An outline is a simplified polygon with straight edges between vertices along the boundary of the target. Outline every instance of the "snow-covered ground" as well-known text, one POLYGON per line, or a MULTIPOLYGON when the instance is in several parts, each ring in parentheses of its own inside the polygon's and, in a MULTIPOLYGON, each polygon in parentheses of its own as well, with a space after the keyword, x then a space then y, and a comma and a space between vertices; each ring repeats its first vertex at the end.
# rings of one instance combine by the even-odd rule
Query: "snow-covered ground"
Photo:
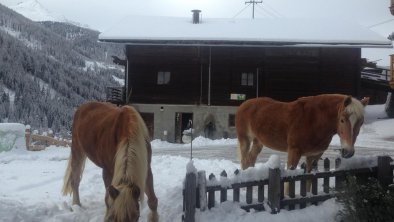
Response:
MULTIPOLYGON (((0 221, 9 222, 19 221, 30 222, 52 221, 56 222, 87 221, 102 221, 105 213, 104 194, 104 187, 101 176, 101 170, 91 162, 87 161, 80 188, 82 207, 71 206, 71 196, 64 197, 60 194, 63 176, 69 154, 69 148, 63 147, 50 147, 43 151, 32 152, 25 149, 23 142, 19 146, 9 151, 0 153, 0 221)), ((181 221, 182 209, 182 193, 183 183, 189 158, 173 155, 162 155, 159 151, 167 148, 185 150, 190 145, 177 145, 156 140, 151 143, 154 149, 152 164, 156 193, 159 199, 159 211, 161 222, 181 221)), ((283 210, 278 214, 273 215, 268 212, 253 212, 248 213, 240 209, 238 205, 230 201, 219 204, 213 209, 204 212, 196 211, 196 221, 228 222, 235 221, 251 222, 264 220, 269 221, 335 221, 335 215, 341 207, 333 198, 317 206, 310 206, 304 209, 291 211, 283 210)), ((394 119, 386 119, 383 105, 367 106, 366 113, 366 122, 362 128, 356 146, 373 148, 377 146, 386 149, 394 149, 394 119)), ((206 170, 217 175, 223 170, 233 172, 239 165, 229 160, 224 159, 219 156, 215 159, 193 159, 194 166, 199 170, 206 170)), ((236 139, 209 140, 200 137, 193 140, 193 147, 197 148, 202 147, 222 147, 224 153, 229 146, 236 145, 236 139)), ((147 204, 143 204, 140 221, 145 221, 148 210, 147 204)), ((334 137, 331 145, 339 145, 338 137, 334 137)), ((255 168, 264 167, 264 163, 258 163, 255 168)), ((362 157, 354 157, 357 163, 357 159, 362 157)))
POLYGON ((94 69, 92 70, 99 69, 114 69, 119 70, 123 72, 124 72, 124 69, 117 65, 109 64, 102 62, 92 61, 86 60, 85 63, 85 68, 84 66, 83 70, 86 71, 89 69, 94 69))

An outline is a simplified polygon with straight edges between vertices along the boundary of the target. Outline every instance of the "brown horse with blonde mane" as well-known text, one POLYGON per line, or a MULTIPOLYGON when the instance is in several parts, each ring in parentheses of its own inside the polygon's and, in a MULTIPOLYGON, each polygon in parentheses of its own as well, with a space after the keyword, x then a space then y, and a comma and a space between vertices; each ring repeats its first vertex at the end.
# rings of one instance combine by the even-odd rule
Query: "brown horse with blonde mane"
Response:
POLYGON ((158 221, 157 205, 158 203, 154 190, 153 183, 153 177, 150 164, 151 162, 151 150, 147 128, 144 122, 138 112, 130 106, 117 107, 109 103, 93 102, 89 102, 80 106, 75 113, 72 128, 72 144, 70 157, 64 178, 63 195, 73 194, 73 204, 81 205, 79 195, 79 186, 86 158, 87 157, 98 166, 102 169, 102 175, 106 189, 105 202, 107 208, 104 221, 109 222, 131 222, 138 221, 140 214, 139 205, 139 201, 143 201, 145 191, 148 198, 148 205, 151 210, 147 220, 153 222, 158 221))
POLYGON ((276 101, 270 98, 256 98, 245 101, 238 109, 236 115, 236 127, 239 145, 239 153, 242 170, 254 165, 257 157, 264 146, 288 153, 287 168, 292 169, 296 168, 301 156, 306 156, 306 167, 307 173, 311 171, 313 162, 318 160, 329 145, 334 135, 338 133, 341 143, 341 153, 343 158, 349 158, 353 156, 354 152, 354 145, 361 126, 364 120, 364 107, 369 103, 369 98, 365 98, 360 101, 350 96, 338 94, 324 94, 316 96, 303 97, 291 102, 282 102, 276 101))

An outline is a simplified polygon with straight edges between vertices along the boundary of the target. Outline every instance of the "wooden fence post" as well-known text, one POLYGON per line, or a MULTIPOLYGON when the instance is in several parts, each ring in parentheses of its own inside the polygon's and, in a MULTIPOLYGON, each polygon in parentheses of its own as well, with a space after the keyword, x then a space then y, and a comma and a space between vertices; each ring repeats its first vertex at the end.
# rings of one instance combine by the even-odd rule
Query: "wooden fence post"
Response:
MULTIPOLYGON (((310 182, 311 182, 311 192, 313 195, 317 195, 318 189, 318 179, 315 177, 313 177, 310 182)), ((317 161, 319 160, 314 160, 312 163, 312 168, 313 172, 317 172, 318 170, 318 163, 317 161)), ((317 202, 312 202, 312 204, 316 205, 319 203, 317 202)))
POLYGON ((391 157, 389 156, 378 156, 378 163, 377 174, 377 178, 383 188, 386 189, 388 186, 389 185, 393 183, 393 172, 390 165, 390 162, 393 161, 391 157))
MULTIPOLYGON (((300 183, 300 196, 302 197, 306 197, 307 191, 307 181, 304 176, 303 178, 302 176, 300 183)), ((302 202, 301 204, 300 202, 300 208, 302 209, 306 207, 306 202, 302 202)))
MULTIPOLYGON (((323 189, 324 193, 328 194, 329 192, 329 177, 324 177, 323 182, 323 189)), ((326 172, 330 171, 330 160, 327 158, 325 158, 324 161, 324 171, 326 172)))
POLYGON ((268 195, 268 205, 270 206, 272 215, 280 212, 281 189, 281 173, 279 168, 277 168, 273 169, 269 168, 269 176, 268 195))
MULTIPOLYGON (((208 190, 208 209, 212 209, 210 208, 214 207, 215 203, 215 192, 214 190, 210 190, 209 192, 208 190)), ((215 176, 212 172, 209 176, 209 180, 212 181, 210 180, 215 180, 215 176)))
POLYGON ((196 175, 193 171, 192 173, 187 173, 186 177, 185 186, 184 201, 185 199, 185 206, 184 218, 183 218, 185 222, 194 222, 195 220, 196 200, 196 175))
MULTIPOLYGON (((235 202, 239 202, 240 196, 240 188, 238 187, 233 187, 233 201, 235 202)), ((237 177, 239 173, 239 171, 237 168, 234 172, 235 177, 237 177)))
MULTIPOLYGON (((336 175, 335 178, 335 189, 338 190, 342 189, 343 186, 343 182, 344 184, 346 178, 344 176, 340 175, 336 175)), ((338 169, 339 168, 341 163, 341 159, 339 158, 338 157, 335 161, 335 169, 338 169)))
POLYGON ((259 184, 258 187, 258 202, 260 203, 264 202, 264 186, 263 184, 259 184))
MULTIPOLYGON (((289 179, 291 180, 287 183, 290 185, 288 187, 289 191, 288 189, 289 198, 295 198, 295 180, 293 179, 289 179)), ((290 204, 289 206, 289 210, 293 210, 295 209, 295 205, 294 204, 290 204)))
POLYGON ((246 189, 246 202, 247 204, 251 204, 253 200, 253 187, 251 186, 247 186, 246 189))
MULTIPOLYGON (((227 189, 226 187, 222 187, 220 191, 220 202, 228 201, 227 200, 227 189)), ((227 174, 225 170, 223 170, 220 175, 222 178, 220 179, 224 178, 227 178, 227 174)))
POLYGON ((207 202, 206 185, 206 175, 205 171, 199 171, 198 174, 198 185, 199 197, 200 211, 205 211, 207 207, 207 202))
POLYGON ((26 149, 29 150, 30 150, 31 146, 31 130, 29 126, 27 127, 26 127, 25 131, 25 135, 26 149))

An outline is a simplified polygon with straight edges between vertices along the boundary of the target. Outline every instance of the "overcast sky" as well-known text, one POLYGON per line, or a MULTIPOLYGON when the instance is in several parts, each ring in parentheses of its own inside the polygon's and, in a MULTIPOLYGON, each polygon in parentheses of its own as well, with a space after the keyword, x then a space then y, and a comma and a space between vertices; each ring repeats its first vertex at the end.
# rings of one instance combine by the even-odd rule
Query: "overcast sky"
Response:
MULTIPOLYGON (((100 31, 104 31, 127 15, 146 15, 169 16, 177 16, 186 17, 191 16, 190 9, 202 9, 202 17, 238 18, 251 17, 252 13, 252 7, 246 5, 244 0, 37 0, 44 7, 51 12, 63 15, 68 19, 87 25, 92 28, 100 31)), ((255 17, 329 17, 333 17, 347 19, 354 19, 363 24, 370 26, 384 22, 394 18, 389 11, 390 0, 264 0, 262 4, 256 5, 255 12, 255 17)), ((388 30, 389 24, 394 29, 394 22, 384 24, 373 27, 375 31, 388 30)), ((19 2, 27 0, 0 0, 0 3, 8 6, 15 5, 19 2)))

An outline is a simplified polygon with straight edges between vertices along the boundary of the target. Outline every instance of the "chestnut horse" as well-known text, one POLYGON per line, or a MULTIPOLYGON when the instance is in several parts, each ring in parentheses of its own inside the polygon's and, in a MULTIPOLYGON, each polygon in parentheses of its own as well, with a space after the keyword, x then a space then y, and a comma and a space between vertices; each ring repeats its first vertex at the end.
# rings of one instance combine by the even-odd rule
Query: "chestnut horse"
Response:
POLYGON ((105 201, 107 209, 104 220, 110 222, 138 221, 140 215, 139 206, 139 201, 143 201, 144 191, 148 198, 148 205, 151 211, 148 217, 148 221, 158 221, 157 206, 158 201, 154 191, 153 182, 153 177, 150 164, 151 162, 151 149, 149 141, 148 132, 145 124, 138 112, 130 106, 117 107, 109 103, 89 102, 80 106, 75 113, 72 128, 72 143, 71 152, 66 172, 64 178, 63 195, 73 194, 73 204, 81 205, 79 195, 79 186, 86 158, 87 157, 98 166, 102 169, 102 174, 106 190, 105 201))
POLYGON ((313 162, 321 157, 323 153, 328 147, 334 135, 338 133, 341 143, 341 153, 343 158, 349 158, 353 156, 354 152, 354 145, 361 126, 364 120, 364 107, 369 103, 369 98, 365 98, 360 101, 350 96, 338 94, 325 94, 316 96, 303 97, 289 103, 276 101, 270 98, 256 98, 245 101, 238 109, 236 115, 236 129, 239 143, 238 150, 242 169, 246 169, 250 166, 254 166, 257 157, 264 146, 288 153, 287 168, 292 169, 296 168, 301 156, 306 156, 306 167, 307 173, 311 171, 313 162))

